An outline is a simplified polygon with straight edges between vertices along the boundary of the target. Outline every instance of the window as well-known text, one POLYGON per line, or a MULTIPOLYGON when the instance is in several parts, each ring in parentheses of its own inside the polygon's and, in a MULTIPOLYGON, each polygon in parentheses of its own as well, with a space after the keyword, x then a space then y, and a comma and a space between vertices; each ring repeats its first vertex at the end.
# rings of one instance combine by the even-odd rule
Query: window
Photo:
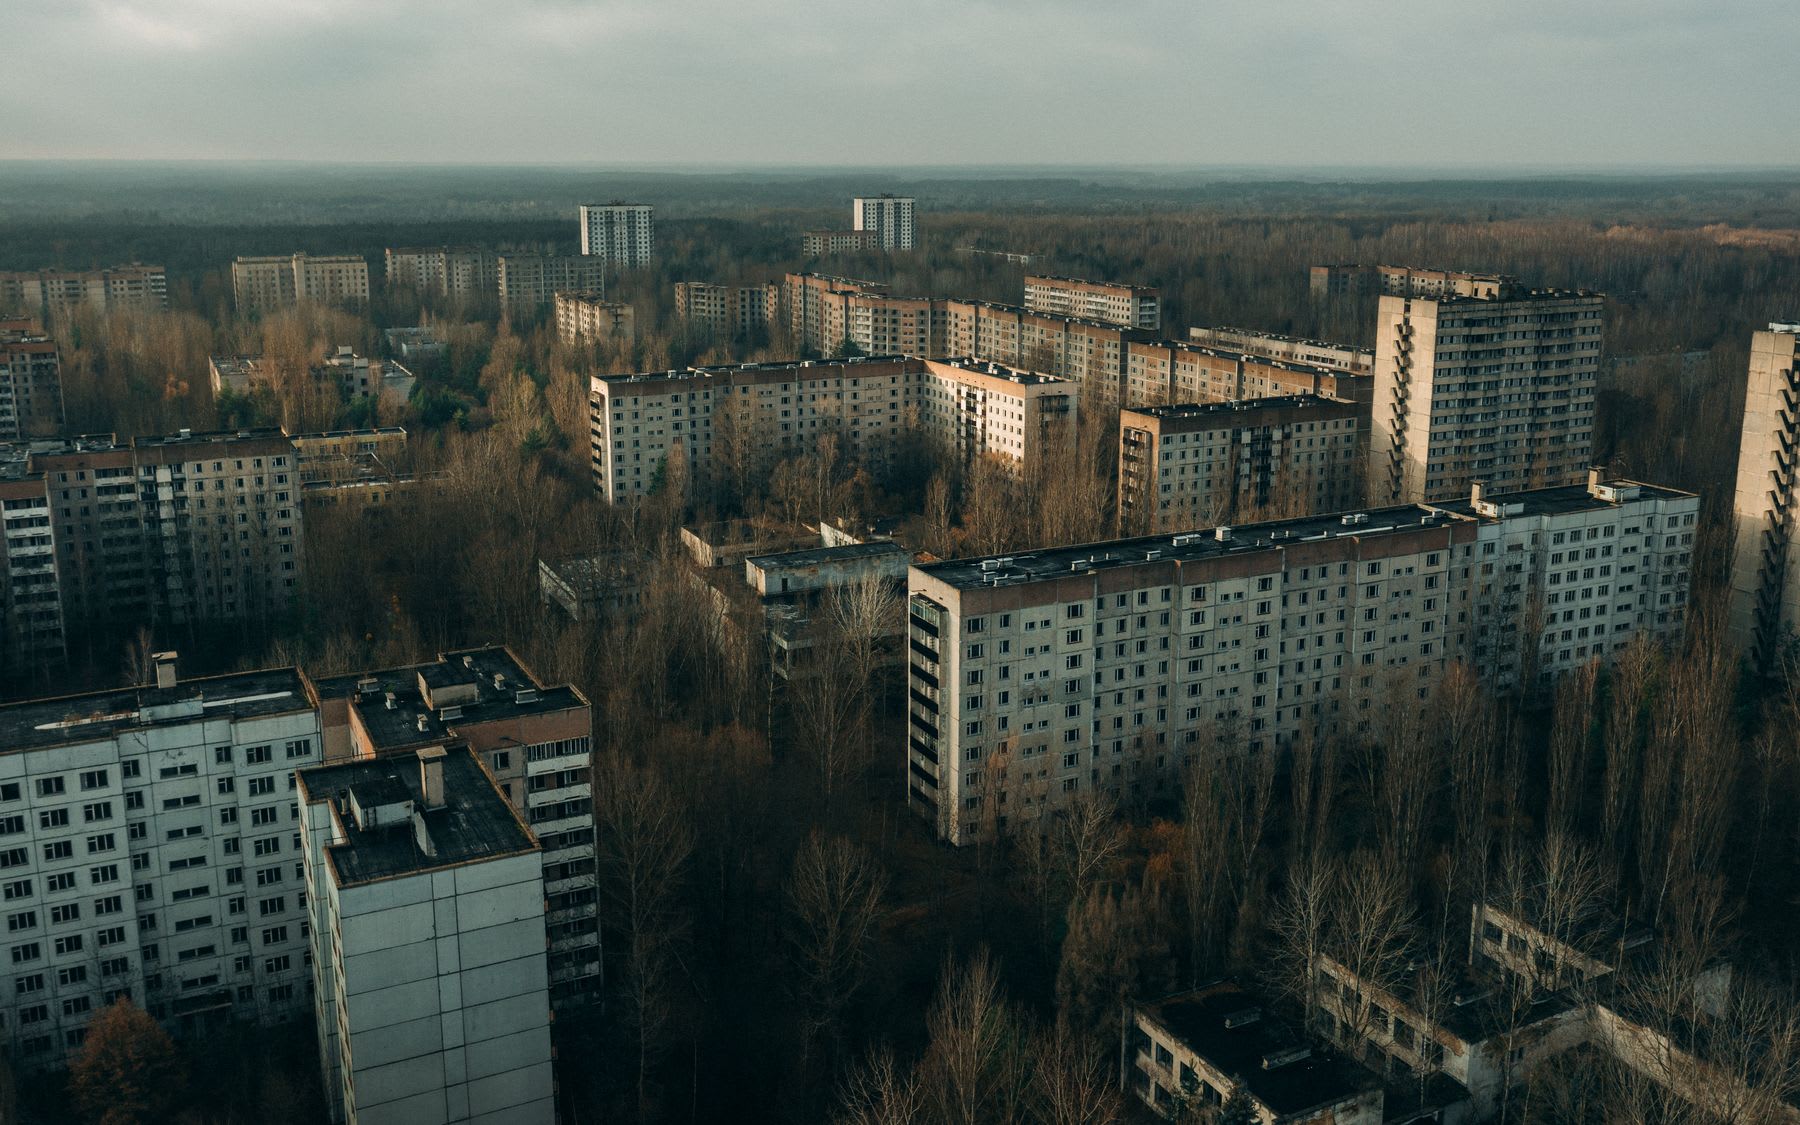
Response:
POLYGON ((52 809, 39 812, 40 829, 52 829, 67 826, 70 822, 68 809, 52 809))
POLYGON ((278 816, 278 811, 274 806, 252 809, 251 822, 253 826, 267 825, 276 823, 278 816))
POLYGON ((54 944, 56 955, 62 955, 82 951, 84 943, 84 936, 79 934, 75 934, 57 938, 54 944))
POLYGON ((31 879, 8 882, 0 893, 6 901, 31 897, 33 885, 31 879))
POLYGON ((11 950, 11 961, 16 964, 25 963, 39 959, 41 955, 41 946, 34 942, 14 946, 11 950))
POLYGON ((80 905, 72 903, 52 906, 50 913, 52 923, 57 924, 74 922, 80 919, 80 905))
POLYGON ((272 745, 267 745, 245 747, 245 764, 266 764, 272 761, 272 745))
POLYGON ((32 974, 15 978, 15 993, 22 995, 44 990, 45 984, 45 977, 41 974, 32 974))
POLYGON ((264 917, 274 914, 284 913, 286 909, 285 896, 277 896, 272 898, 259 900, 259 914, 264 917))
POLYGON ((285 757, 290 760, 307 757, 311 754, 310 740, 288 741, 285 745, 285 757))
POLYGON ((40 797, 50 797, 62 795, 65 791, 65 781, 61 776, 40 778, 37 782, 37 792, 40 797))
POLYGON ((288 927, 284 925, 266 928, 262 932, 262 943, 266 945, 273 944, 280 944, 286 942, 288 938, 288 927))
POLYGON ((271 776, 251 778, 248 784, 248 793, 252 796, 268 795, 274 792, 275 779, 271 776))
POLYGON ((96 866, 90 869, 90 882, 99 885, 115 882, 119 879, 119 869, 116 863, 96 866))
POLYGON ((103 833, 88 837, 86 841, 87 852, 91 854, 113 850, 116 846, 114 833, 103 833))
POLYGON ((111 819, 113 812, 111 801, 87 804, 83 808, 84 822, 93 822, 111 819))
POLYGON ((43 850, 44 859, 47 863, 71 858, 73 853, 72 841, 63 840, 45 844, 43 850))
POLYGON ((80 785, 83 790, 104 789, 109 785, 109 774, 107 770, 99 770, 87 771, 80 774, 80 785))

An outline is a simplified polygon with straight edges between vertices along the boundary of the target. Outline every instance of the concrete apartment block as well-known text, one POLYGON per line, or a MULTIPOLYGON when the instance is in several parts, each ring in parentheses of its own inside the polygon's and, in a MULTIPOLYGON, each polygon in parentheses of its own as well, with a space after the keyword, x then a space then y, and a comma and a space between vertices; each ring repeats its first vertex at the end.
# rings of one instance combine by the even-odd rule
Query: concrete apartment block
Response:
POLYGON ((64 420, 59 351, 56 344, 29 320, 0 320, 0 441, 54 436, 60 432, 64 420))
POLYGON ((0 1012, 16 1065, 31 1070, 61 1066, 81 1044, 89 1018, 119 995, 129 995, 176 1035, 216 1033, 233 1020, 266 1025, 307 1012, 307 922, 294 770, 319 761, 321 742, 317 714, 293 668, 179 681, 173 653, 159 654, 150 685, 0 706, 0 890, 14 981, 0 995, 0 1012))
POLYGON ((654 255, 653 206, 614 201, 606 204, 586 204, 579 207, 580 253, 585 256, 593 256, 621 266, 638 266, 648 263, 654 255))
POLYGON ((812 447, 822 432, 836 432, 854 455, 880 456, 891 440, 913 425, 965 462, 986 456, 1029 476, 1073 439, 1076 398, 1068 382, 991 363, 884 356, 845 360, 758 364, 592 378, 590 391, 591 457, 596 489, 611 503, 648 492, 668 459, 678 448, 691 474, 709 472, 718 457, 766 460, 812 447))
POLYGON ((587 343, 606 343, 617 346, 629 346, 634 338, 634 318, 632 305, 606 301, 600 293, 558 291, 554 296, 554 314, 559 340, 568 345, 587 343))
POLYGON ((1135 531, 1164 531, 1259 519, 1316 514, 1349 509, 1360 500, 1362 479, 1361 412, 1358 404, 1304 395, 1121 410, 1117 506, 1121 526, 1135 531))
POLYGON ((367 305, 370 293, 367 263, 360 255, 312 255, 298 253, 291 255, 237 257, 232 266, 234 297, 240 312, 293 307, 302 302, 367 305))
POLYGON ((11 312, 58 318, 79 310, 157 312, 167 309, 167 279, 162 266, 134 264, 90 271, 54 270, 0 272, 0 314, 11 312))
POLYGON ((1250 354, 1366 375, 1373 373, 1374 354, 1372 349, 1231 327, 1197 327, 1189 327, 1188 342, 1217 349, 1241 351, 1250 354))
POLYGON ((915 236, 915 198, 884 194, 876 197, 858 197, 853 200, 852 213, 852 230, 860 232, 869 232, 879 237, 881 249, 889 251, 907 251, 914 248, 915 236))
POLYGON ((1086 791, 1102 790, 1120 799, 1171 793, 1189 746, 1222 729, 1253 753, 1281 746, 1312 722, 1359 723, 1370 706, 1420 705, 1451 662, 1466 662, 1493 687, 1549 678, 1580 663, 1609 657, 1638 636, 1678 634, 1685 618, 1698 499, 1693 494, 1625 481, 1601 481, 1596 471, 1587 484, 1492 496, 1472 488, 1471 499, 1134 538, 913 566, 909 575, 909 728, 905 767, 911 806, 953 844, 988 838, 1014 818, 1040 816, 1086 791))
POLYGON ((1728 637, 1758 671, 1774 674, 1783 649, 1800 619, 1800 555, 1791 546, 1795 523, 1796 462, 1800 454, 1800 323, 1775 323, 1752 337, 1734 500, 1735 546, 1732 561, 1728 637))
POLYGON ((1024 280, 1024 306, 1031 311, 1107 322, 1141 330, 1155 331, 1161 328, 1161 290, 1153 287, 1044 275, 1029 275, 1024 280))
POLYGON ((467 1122, 549 1125, 555 1121, 541 860, 537 842, 472 749, 426 748, 302 771, 300 791, 312 936, 318 1038, 334 1120, 369 1125, 431 1125, 467 1122))
POLYGON ((1369 450, 1369 485, 1372 502, 1389 503, 1429 501, 1465 494, 1476 480, 1503 491, 1547 487, 1578 481, 1588 466, 1592 447, 1595 400, 1604 334, 1604 299, 1596 293, 1528 290, 1502 285, 1479 296, 1380 297, 1369 450))

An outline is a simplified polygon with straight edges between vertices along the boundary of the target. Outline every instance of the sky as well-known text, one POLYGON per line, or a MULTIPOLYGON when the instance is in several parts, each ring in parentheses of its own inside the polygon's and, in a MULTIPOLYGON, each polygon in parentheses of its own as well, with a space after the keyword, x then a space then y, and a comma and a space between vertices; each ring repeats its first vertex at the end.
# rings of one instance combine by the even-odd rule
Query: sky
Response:
POLYGON ((1690 167, 1800 165, 1793 44, 1800 41, 1800 0, 728 0, 0 0, 8 75, 0 90, 0 158, 255 159, 361 162, 772 165, 1084 165, 1690 167))

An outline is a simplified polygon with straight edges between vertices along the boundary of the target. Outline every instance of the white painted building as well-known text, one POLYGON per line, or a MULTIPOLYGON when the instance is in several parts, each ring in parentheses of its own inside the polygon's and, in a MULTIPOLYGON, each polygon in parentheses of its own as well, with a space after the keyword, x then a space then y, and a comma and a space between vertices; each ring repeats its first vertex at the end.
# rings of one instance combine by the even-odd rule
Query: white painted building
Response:
POLYGON ((654 254, 653 206, 614 201, 606 204, 584 204, 579 207, 580 237, 580 253, 625 266, 636 266, 648 263, 654 254))
POLYGON ((154 685, 0 706, 0 900, 12 986, 0 991, 0 1021, 17 1065, 28 1070, 58 1067, 80 1046, 90 1016, 124 994, 177 1034, 213 1032, 229 1021, 266 1024, 301 1016, 309 1009, 306 895, 293 771, 320 759, 318 716, 293 668, 176 682, 173 654, 161 654, 154 685))
POLYGON ((552 1125, 555 1121, 548 980, 545 955, 544 887, 539 845, 475 752, 434 747, 306 770, 299 779, 320 1051, 334 1121, 355 1125, 552 1125))
POLYGON ((915 198, 884 194, 876 197, 857 197, 852 202, 853 231, 874 232, 880 236, 882 250, 913 250, 915 238, 915 198))

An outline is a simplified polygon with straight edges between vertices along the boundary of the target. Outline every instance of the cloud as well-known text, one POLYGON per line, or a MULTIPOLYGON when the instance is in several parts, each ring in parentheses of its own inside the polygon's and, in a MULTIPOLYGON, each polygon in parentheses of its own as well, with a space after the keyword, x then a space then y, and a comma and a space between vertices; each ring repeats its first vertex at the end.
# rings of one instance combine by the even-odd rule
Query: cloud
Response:
POLYGON ((1791 94, 1780 80, 1800 22, 1793 0, 1517 0, 1489 5, 1420 0, 916 0, 398 0, 16 0, 18 42, 0 109, 11 130, 0 154, 524 161, 1202 163, 1695 162, 1767 159, 1767 137, 1790 133, 1791 94))

